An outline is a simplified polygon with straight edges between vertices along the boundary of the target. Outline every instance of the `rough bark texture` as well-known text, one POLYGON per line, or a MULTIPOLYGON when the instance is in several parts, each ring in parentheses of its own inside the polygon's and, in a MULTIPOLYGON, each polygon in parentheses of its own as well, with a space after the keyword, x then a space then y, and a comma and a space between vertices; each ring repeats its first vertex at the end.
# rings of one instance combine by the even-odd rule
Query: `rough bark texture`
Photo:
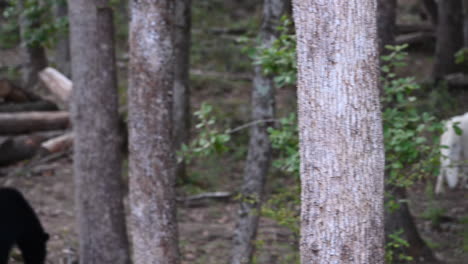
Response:
POLYGON ((395 41, 396 25, 395 21, 396 19, 396 14, 397 0, 377 0, 378 10, 378 18, 377 22, 378 28, 378 33, 379 47, 380 55, 387 52, 385 48, 386 45, 393 45, 395 41))
MULTIPOLYGON (((19 25, 21 37, 21 51, 22 65, 21 69, 22 81, 22 87, 30 91, 34 91, 38 89, 39 80, 38 75, 39 71, 47 67, 47 59, 46 55, 45 50, 42 46, 38 45, 28 45, 26 42, 26 35, 27 31, 31 29, 39 26, 38 21, 31 21, 26 17, 24 12, 22 12, 19 19, 19 25)), ((26 0, 20 0, 17 2, 18 6, 18 10, 24 10, 24 5, 26 0)))
MULTIPOLYGON (((233 246, 231 254, 231 264, 251 263, 252 257, 254 250, 254 242, 257 232, 259 217, 259 210, 262 203, 264 186, 270 165, 271 157, 271 144, 269 139, 269 135, 267 130, 272 124, 262 122, 251 127, 250 134, 249 147, 241 193, 242 197, 238 214, 238 218, 233 239, 233 246)), ((261 120, 273 119, 275 115, 275 96, 273 77, 263 75, 261 66, 256 66, 254 76, 251 102, 252 108, 252 121, 261 120)), ((280 17, 286 13, 289 0, 264 0, 263 11, 263 20, 259 35, 259 39, 264 47, 270 47, 278 34, 277 28, 280 23, 280 17)))
POLYGON ((382 125, 378 93, 378 56, 376 15, 377 11, 376 0, 351 0, 347 1, 331 0, 296 0, 293 7, 297 35, 298 75, 299 135, 300 139, 302 203, 301 214, 301 238, 300 245, 301 263, 384 263, 383 191, 384 187, 384 152, 382 134, 382 125))
MULTIPOLYGON (((189 79, 190 57, 190 48, 191 44, 190 40, 191 18, 191 0, 178 0, 175 5, 176 15, 174 41, 175 67, 173 99, 174 137, 174 146, 176 150, 179 150, 182 144, 188 144, 190 133, 190 96, 189 79)), ((182 179, 186 178, 185 163, 186 162, 182 161, 177 164, 176 173, 177 177, 182 179)))
POLYGON ((71 43, 72 65, 74 85, 71 108, 74 128, 74 160, 75 200, 80 245, 79 247, 80 263, 97 264, 130 264, 129 246, 126 229, 123 202, 123 185, 121 175, 121 140, 119 129, 118 100, 114 47, 112 11, 105 0, 74 0, 69 2, 69 6, 71 33, 71 43))
MULTIPOLYGON (((71 77, 70 60, 70 48, 69 37, 68 32, 61 32, 60 36, 58 37, 56 46, 55 55, 55 61, 59 70, 66 76, 71 77)), ((55 8, 54 12, 56 18, 63 18, 68 16, 67 3, 65 0, 56 0, 54 8, 55 8)))
POLYGON ((132 20, 130 26, 129 103, 129 166, 131 221, 134 259, 135 263, 168 264, 179 263, 175 194, 174 186, 175 182, 175 155, 173 146, 172 127, 172 95, 174 84, 174 48, 173 43, 175 4, 172 0, 141 0, 132 2, 132 20))
POLYGON ((463 47, 463 17, 462 12, 463 12, 461 0, 444 0, 442 1, 438 1, 438 14, 437 37, 436 50, 434 60, 433 76, 437 81, 445 76, 445 75, 456 72, 460 69, 460 65, 455 64, 455 58, 454 56, 457 51, 463 47))

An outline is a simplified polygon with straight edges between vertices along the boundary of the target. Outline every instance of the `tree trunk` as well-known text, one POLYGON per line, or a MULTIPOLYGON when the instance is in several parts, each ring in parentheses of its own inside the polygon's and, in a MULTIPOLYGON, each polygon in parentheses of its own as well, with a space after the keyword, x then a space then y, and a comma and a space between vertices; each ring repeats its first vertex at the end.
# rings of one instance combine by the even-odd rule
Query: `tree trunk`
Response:
MULTIPOLYGON (((406 189, 402 188, 399 188, 385 184, 385 192, 397 201, 401 201, 399 208, 392 212, 387 209, 385 211, 385 233, 386 243, 390 242, 389 235, 401 230, 403 230, 402 238, 409 242, 409 247, 404 249, 400 252, 407 256, 411 256, 416 260, 423 259, 426 261, 434 261, 435 259, 430 249, 421 238, 409 210, 407 203, 402 201, 407 201, 406 189)), ((396 22, 395 18, 396 2, 395 0, 379 0, 378 17, 378 24, 379 46, 381 54, 385 54, 389 51, 384 49, 384 45, 392 45, 395 41, 395 26, 396 22)))
POLYGON ((47 66, 47 60, 46 53, 44 48, 38 44, 31 43, 27 44, 26 38, 27 32, 39 26, 39 21, 31 21, 26 15, 24 11, 25 9, 25 0, 20 0, 16 3, 18 4, 18 9, 21 13, 19 20, 19 24, 21 39, 21 49, 22 65, 21 69, 22 81, 22 87, 30 91, 37 91, 40 83, 39 84, 38 73, 47 66))
POLYGON ((172 93, 174 85, 174 70, 175 65, 173 40, 175 11, 174 6, 175 2, 171 0, 141 0, 132 2, 132 8, 130 30, 129 98, 129 188, 134 259, 135 263, 168 264, 179 264, 178 238, 174 184, 176 163, 173 145, 172 122, 172 93))
MULTIPOLYGON (((182 144, 188 144, 190 133, 190 96, 189 79, 190 57, 190 52, 191 6, 191 0, 180 0, 175 3, 176 21, 174 39, 175 67, 173 99, 174 135, 174 146, 176 150, 180 150, 182 144)), ((179 179, 186 179, 185 163, 183 160, 177 163, 176 174, 179 179)))
POLYGON ((462 0, 463 10, 463 46, 466 48, 468 48, 468 0, 462 0))
MULTIPOLYGON (((233 246, 231 254, 231 264, 251 263, 254 250, 254 241, 256 237, 260 211, 263 198, 263 192, 266 179, 269 169, 271 161, 271 145, 269 137, 268 129, 273 124, 267 123, 260 123, 253 126, 250 131, 250 136, 248 154, 244 174, 244 178, 241 193, 242 197, 238 214, 238 218, 233 240, 233 246)), ((272 76, 264 76, 261 66, 254 66, 255 74, 253 83, 251 107, 252 105, 252 121, 261 120, 273 119, 275 115, 275 97, 274 84, 272 76)), ((270 47, 278 36, 277 26, 279 26, 281 16, 287 12, 288 0, 264 0, 263 9, 263 20, 259 35, 260 45, 266 48, 270 47)))
MULTIPOLYGON (((65 76, 71 77, 70 60, 70 47, 69 36, 68 31, 64 32, 61 32, 57 40, 55 55, 55 60, 58 68, 65 76)), ((54 8, 55 18, 62 19, 68 17, 67 3, 65 0, 56 0, 54 8)))
POLYGON ((399 202, 399 208, 391 212, 387 208, 385 211, 385 232, 387 240, 386 243, 390 242, 388 236, 402 230, 402 235, 399 237, 409 243, 409 248, 403 248, 398 252, 393 252, 396 254, 401 254, 413 257, 413 261, 410 263, 420 263, 429 264, 438 263, 431 250, 421 238, 416 225, 415 224, 407 203, 408 197, 405 188, 401 188, 392 186, 385 185, 386 191, 394 200, 399 202))
POLYGON ((436 0, 422 0, 424 7, 433 25, 437 25, 438 23, 438 9, 437 5, 436 0))
POLYGON ((72 73, 74 85, 71 108, 74 128, 74 160, 75 204, 77 208, 77 219, 80 245, 79 250, 80 262, 90 264, 130 264, 129 246, 126 229, 123 201, 123 184, 121 174, 121 163, 122 159, 121 146, 122 141, 119 132, 118 97, 114 48, 112 11, 108 6, 107 1, 85 0, 74 0, 69 2, 71 37, 72 73))
POLYGON ((387 45, 394 45, 395 40, 396 26, 396 14, 397 0, 378 0, 377 4, 378 6, 378 18, 377 22, 378 28, 378 34, 379 48, 380 54, 388 53, 385 47, 387 45))
POLYGON ((463 45, 463 19, 462 12, 463 12, 461 0, 444 0, 438 2, 438 14, 437 37, 436 49, 434 61, 433 77, 437 80, 442 79, 445 75, 456 72, 460 70, 460 65, 455 64, 455 53, 461 49, 463 45))
POLYGON ((298 67, 298 88, 299 134, 300 141, 302 202, 301 213, 301 240, 300 245, 301 263, 384 263, 384 226, 383 219, 384 159, 381 112, 378 95, 378 81, 377 10, 376 1, 371 0, 327 1, 304 1, 294 0, 294 14, 297 37, 298 67))

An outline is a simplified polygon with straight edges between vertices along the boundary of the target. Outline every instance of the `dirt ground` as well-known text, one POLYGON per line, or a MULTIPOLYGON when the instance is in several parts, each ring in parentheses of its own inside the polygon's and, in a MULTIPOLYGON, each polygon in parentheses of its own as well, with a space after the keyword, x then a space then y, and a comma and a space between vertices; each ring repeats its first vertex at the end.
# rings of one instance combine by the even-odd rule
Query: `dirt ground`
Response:
MULTIPOLYGON (((48 264, 70 264, 77 263, 77 239, 75 227, 73 200, 73 184, 70 157, 65 157, 51 165, 52 169, 33 175, 12 175, 0 177, 0 186, 11 186, 21 190, 34 207, 51 238, 48 244, 48 264)), ((468 263, 468 253, 463 248, 463 243, 467 238, 468 194, 466 190, 457 190, 448 192, 441 196, 432 198, 426 194, 425 187, 421 184, 411 190, 411 206, 420 231, 425 239, 433 249, 437 257, 445 263, 456 264, 468 263), (427 217, 427 211, 439 209, 439 221, 434 221, 427 217)), ((237 207, 235 202, 213 202, 200 207, 191 208, 180 206, 178 212, 180 235, 180 244, 183 257, 183 264, 222 264, 228 262, 231 236, 233 232, 237 207)), ((296 247, 291 232, 284 228, 280 227, 272 220, 263 218, 260 227, 260 249, 258 253, 257 263, 266 264, 296 263, 297 252, 292 249, 296 247)), ((19 252, 15 250, 12 255, 12 264, 22 263, 19 252)))

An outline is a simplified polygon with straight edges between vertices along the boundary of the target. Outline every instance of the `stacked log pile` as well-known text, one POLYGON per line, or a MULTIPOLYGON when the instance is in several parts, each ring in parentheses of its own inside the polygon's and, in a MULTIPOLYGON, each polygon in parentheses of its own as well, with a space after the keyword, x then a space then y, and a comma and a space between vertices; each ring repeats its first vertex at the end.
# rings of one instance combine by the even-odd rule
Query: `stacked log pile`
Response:
POLYGON ((20 161, 32 159, 37 156, 44 156, 53 153, 57 153, 70 149, 73 139, 72 132, 70 132, 70 116, 68 110, 68 102, 71 92, 72 85, 71 81, 53 68, 47 68, 40 73, 41 79, 51 92, 52 96, 47 99, 41 97, 16 85, 12 82, 8 80, 0 80, 0 166, 4 166, 14 164, 20 161))

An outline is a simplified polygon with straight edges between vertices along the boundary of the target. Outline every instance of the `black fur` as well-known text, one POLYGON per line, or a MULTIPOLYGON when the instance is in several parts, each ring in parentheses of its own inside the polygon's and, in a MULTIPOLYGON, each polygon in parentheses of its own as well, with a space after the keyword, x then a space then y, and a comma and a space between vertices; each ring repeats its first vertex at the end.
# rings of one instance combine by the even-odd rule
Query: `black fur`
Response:
POLYGON ((13 246, 16 244, 21 251, 25 264, 44 264, 46 256, 46 245, 49 235, 44 230, 37 216, 32 208, 19 191, 11 188, 0 188, 0 264, 7 264, 10 252, 13 246))

